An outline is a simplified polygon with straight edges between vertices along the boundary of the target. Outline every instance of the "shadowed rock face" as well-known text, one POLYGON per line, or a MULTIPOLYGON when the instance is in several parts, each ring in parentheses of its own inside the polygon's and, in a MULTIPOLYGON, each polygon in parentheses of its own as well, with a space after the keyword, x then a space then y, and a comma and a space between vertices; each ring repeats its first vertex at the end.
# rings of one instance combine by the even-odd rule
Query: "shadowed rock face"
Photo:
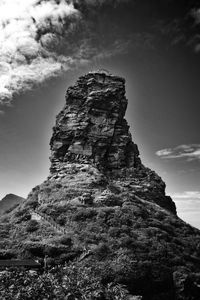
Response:
POLYGON ((92 163, 102 170, 117 175, 123 168, 138 167, 141 163, 138 157, 139 153, 137 147, 132 141, 128 126, 124 117, 127 106, 127 100, 125 96, 125 80, 122 78, 101 73, 90 73, 85 76, 80 77, 76 84, 67 90, 65 107, 57 117, 56 124, 51 142, 52 155, 51 160, 52 164, 51 171, 53 173, 57 171, 57 163, 78 162, 87 162, 92 163))
MULTIPOLYGON (((86 185, 86 180, 80 180, 80 171, 85 166, 91 168, 99 175, 94 178, 101 176, 101 180, 116 181, 121 190, 126 189, 127 191, 134 192, 139 196, 147 200, 158 204, 176 214, 175 205, 170 197, 165 196, 165 184, 157 174, 149 169, 143 166, 139 157, 139 153, 137 145, 133 142, 127 122, 124 117, 127 107, 127 100, 125 96, 125 81, 123 78, 98 72, 88 74, 79 78, 75 85, 68 88, 66 95, 66 103, 62 111, 58 114, 50 143, 51 149, 51 156, 50 180, 60 180, 67 179, 68 185, 72 184, 77 186, 86 185), (70 179, 68 176, 73 168, 77 168, 74 182, 71 175, 70 179)), ((89 185, 92 182, 97 184, 98 180, 91 178, 89 185)), ((94 194, 94 188, 91 192, 94 194)))

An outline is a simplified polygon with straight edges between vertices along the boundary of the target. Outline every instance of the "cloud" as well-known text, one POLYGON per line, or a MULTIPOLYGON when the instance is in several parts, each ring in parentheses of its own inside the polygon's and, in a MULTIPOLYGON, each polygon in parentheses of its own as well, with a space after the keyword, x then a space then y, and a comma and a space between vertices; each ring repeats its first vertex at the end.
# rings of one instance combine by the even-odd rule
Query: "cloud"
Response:
POLYGON ((191 161, 196 160, 200 161, 200 144, 188 144, 184 145, 180 145, 176 147, 172 148, 168 148, 156 151, 156 155, 163 159, 186 159, 187 161, 191 161))
POLYGON ((173 199, 175 201, 178 214, 178 216, 182 218, 183 220, 196 227, 200 229, 200 191, 186 191, 182 192, 176 193, 170 195, 173 199))
MULTIPOLYGON (((84 64, 100 54, 99 52, 109 56, 111 55, 111 49, 117 41, 120 43, 119 35, 113 35, 112 45, 102 41, 102 47, 100 42, 101 36, 98 37, 98 31, 94 33, 94 25, 91 20, 86 19, 83 8, 80 4, 85 4, 88 8, 96 6, 96 7, 109 4, 114 6, 130 1, 128 0, 111 0, 107 1, 99 0, 88 0, 82 1, 74 0, 0 0, 0 104, 5 105, 9 105, 14 95, 19 94, 55 76, 58 76, 70 69, 78 65, 84 64)), ((123 38, 120 44, 113 54, 125 50, 123 44, 127 38, 123 38)))
POLYGON ((190 14, 190 15, 193 19, 194 23, 193 22, 193 27, 194 33, 190 39, 188 44, 193 46, 194 52, 199 53, 200 51, 200 26, 199 28, 200 22, 200 7, 198 7, 191 9, 190 14))
POLYGON ((171 195, 172 198, 176 199, 187 200, 185 199, 192 200, 200 200, 200 191, 186 191, 179 193, 175 193, 171 195))
POLYGON ((196 26, 197 25, 200 24, 200 8, 195 8, 197 9, 193 9, 192 8, 191 13, 195 21, 196 26))
POLYGON ((60 74, 64 70, 68 69, 73 62, 73 58, 58 52, 56 48, 56 42, 58 47, 58 41, 67 38, 68 34, 73 31, 73 27, 80 16, 79 12, 74 8, 72 4, 68 4, 64 1, 57 1, 17 0, 1 0, 0 3, 0 101, 2 105, 10 102, 14 94, 18 93, 31 88, 36 84, 42 82, 51 77, 60 74), (68 24, 65 23, 69 20, 68 24))
MULTIPOLYGON (((5 105, 9 105, 15 95, 20 94, 53 77, 61 75, 72 68, 92 62, 97 64, 98 60, 137 49, 147 50, 154 50, 157 46, 159 37, 163 40, 163 36, 170 36, 166 39, 167 45, 171 41, 174 45, 187 40, 182 26, 181 18, 178 14, 175 20, 166 19, 165 12, 167 8, 172 9, 174 2, 166 0, 162 2, 163 10, 159 19, 155 19, 153 12, 154 6, 149 6, 149 17, 142 19, 140 28, 138 28, 138 12, 142 11, 145 5, 145 1, 124 0, 7 0, 0 0, 0 104, 5 105), (154 24, 158 24, 157 28, 154 24)), ((200 52, 200 38, 197 31, 196 35, 192 34, 190 40, 196 52, 200 52)), ((199 10, 193 8, 191 15, 196 26, 199 26, 199 10)))
POLYGON ((156 18, 153 26, 154 30, 158 33, 158 40, 160 35, 160 42, 167 47, 172 46, 176 46, 180 45, 192 48, 196 54, 200 52, 200 9, 199 0, 194 0, 189 3, 191 1, 183 1, 182 5, 178 1, 168 0, 163 0, 160 9, 159 13, 163 8, 165 12, 160 14, 160 17, 156 18))
POLYGON ((75 5, 79 5, 83 7, 83 6, 90 7, 94 7, 96 8, 98 6, 109 5, 116 6, 120 4, 123 4, 131 2, 135 3, 134 2, 136 1, 132 0, 72 0, 73 4, 75 5))

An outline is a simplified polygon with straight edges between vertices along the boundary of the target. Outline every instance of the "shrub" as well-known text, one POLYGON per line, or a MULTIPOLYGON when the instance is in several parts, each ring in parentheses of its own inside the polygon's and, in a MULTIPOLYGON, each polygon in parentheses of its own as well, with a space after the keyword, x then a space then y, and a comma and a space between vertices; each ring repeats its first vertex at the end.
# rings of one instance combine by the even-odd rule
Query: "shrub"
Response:
POLYGON ((59 263, 64 264, 62 263, 68 262, 75 259, 76 258, 81 254, 75 251, 69 251, 69 252, 61 254, 59 257, 59 263))
POLYGON ((17 210, 15 213, 15 217, 20 217, 27 213, 28 211, 28 210, 24 208, 24 209, 17 210))
POLYGON ((25 203, 25 207, 30 207, 28 208, 35 209, 38 205, 38 201, 34 199, 29 199, 31 200, 27 200, 25 203))
POLYGON ((58 255, 57 247, 55 246, 49 245, 45 245, 45 252, 44 250, 45 254, 46 255, 50 257, 54 257, 58 255))
POLYGON ((56 182, 55 187, 58 189, 62 188, 62 184, 58 183, 57 184, 56 182))
POLYGON ((74 220, 72 221, 85 221, 86 219, 90 219, 97 215, 97 214, 96 210, 91 208, 92 209, 87 209, 83 208, 81 209, 74 214, 72 219, 74 220))
POLYGON ((72 247, 70 246, 72 246, 72 241, 71 237, 68 236, 64 236, 60 238, 60 243, 66 246, 72 247))
MULTIPOLYGON (((106 288, 105 293, 106 291, 106 298, 112 300, 122 299, 127 300, 132 298, 127 297, 129 296, 129 293, 126 287, 127 286, 121 285, 123 284, 109 283, 106 288)), ((137 299, 143 299, 138 297, 137 299)))
POLYGON ((16 258, 16 253, 12 252, 14 251, 8 250, 0 250, 0 259, 11 259, 16 258))
POLYGON ((38 257, 44 257, 44 245, 37 243, 32 242, 28 242, 23 245, 23 253, 24 251, 25 255, 30 254, 33 256, 38 257))
POLYGON ((31 218, 31 216, 28 208, 22 208, 24 209, 17 210, 14 215, 17 219, 17 221, 15 222, 19 223, 30 220, 31 218))
POLYGON ((110 251, 109 246, 105 243, 100 243, 97 247, 96 249, 95 247, 95 253, 99 259, 103 259, 104 258, 108 255, 110 251))
POLYGON ((132 238, 128 236, 122 236, 119 240, 119 242, 120 246, 128 248, 133 249, 134 242, 132 238))
POLYGON ((26 231, 29 232, 33 232, 39 229, 39 223, 35 220, 30 220, 27 225, 26 227, 26 231))
POLYGON ((115 238, 120 236, 121 230, 120 228, 116 227, 110 227, 109 230, 109 234, 111 237, 115 237, 115 238))
POLYGON ((56 221, 59 225, 64 226, 66 222, 66 216, 64 215, 60 215, 56 220, 56 221))
POLYGON ((98 206, 105 206, 109 207, 116 206, 121 206, 123 201, 122 200, 123 198, 121 196, 113 194, 110 194, 106 195, 104 199, 99 200, 98 204, 100 205, 98 206))
POLYGON ((103 207, 99 212, 98 217, 104 216, 104 215, 108 216, 114 213, 115 213, 115 209, 111 207, 103 207))
POLYGON ((110 195, 106 200, 105 204, 108 206, 121 206, 122 204, 122 200, 120 196, 116 195, 110 195))
POLYGON ((115 185, 111 183, 108 185, 108 189, 113 193, 116 194, 120 194, 121 190, 120 192, 120 188, 115 185))
POLYGON ((66 253, 66 247, 62 246, 46 245, 45 244, 45 248, 44 252, 47 256, 52 257, 56 257, 64 253, 65 251, 66 253))

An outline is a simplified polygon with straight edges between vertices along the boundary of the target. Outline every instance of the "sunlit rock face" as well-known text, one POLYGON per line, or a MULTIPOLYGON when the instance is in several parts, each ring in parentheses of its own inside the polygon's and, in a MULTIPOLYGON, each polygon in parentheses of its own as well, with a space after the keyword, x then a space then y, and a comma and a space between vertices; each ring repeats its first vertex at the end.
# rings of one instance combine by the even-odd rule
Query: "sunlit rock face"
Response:
POLYGON ((176 213, 175 205, 169 196, 165 196, 165 184, 159 176, 153 171, 143 166, 139 157, 139 153, 137 145, 133 142, 127 122, 124 117, 127 107, 127 100, 125 94, 125 81, 122 77, 115 76, 102 72, 91 72, 84 76, 80 77, 74 86, 68 88, 66 95, 66 103, 62 111, 58 114, 50 143, 51 149, 51 163, 49 180, 54 181, 60 181, 69 188, 74 188, 82 193, 89 190, 95 200, 101 191, 104 199, 107 192, 107 187, 111 182, 117 185, 119 190, 134 193, 146 200, 153 202, 174 213, 176 213))
POLYGON ((127 100, 125 96, 125 79, 116 76, 108 75, 104 73, 91 73, 79 78, 75 85, 67 90, 66 99, 66 104, 64 108, 57 117, 56 124, 51 142, 51 147, 52 153, 51 160, 52 164, 51 169, 52 174, 58 171, 60 163, 76 162, 83 163, 92 163, 102 171, 116 175, 122 172, 126 168, 134 167, 137 168, 140 164, 139 153, 137 147, 133 142, 129 131, 129 127, 124 117, 127 106, 127 100))

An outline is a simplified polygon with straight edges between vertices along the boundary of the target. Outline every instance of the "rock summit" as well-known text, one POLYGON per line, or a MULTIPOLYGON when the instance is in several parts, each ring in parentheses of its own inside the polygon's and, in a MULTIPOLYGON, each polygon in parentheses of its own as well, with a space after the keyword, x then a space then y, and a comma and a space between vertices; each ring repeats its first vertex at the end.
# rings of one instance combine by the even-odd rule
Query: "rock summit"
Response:
POLYGON ((51 149, 51 163, 49 180, 61 180, 68 179, 68 186, 74 185, 74 178, 69 178, 73 168, 76 169, 75 182, 78 188, 87 183, 84 177, 84 183, 80 175, 83 169, 93 171, 96 175, 91 180, 87 187, 96 199, 96 191, 91 189, 91 183, 98 188, 99 177, 107 183, 116 182, 120 189, 127 189, 148 200, 156 203, 174 213, 176 213, 175 206, 170 197, 165 195, 165 184, 157 174, 144 166, 141 162, 137 145, 133 141, 125 116, 128 102, 125 95, 125 81, 123 78, 99 71, 100 72, 92 72, 80 77, 74 85, 68 88, 66 95, 66 102, 62 111, 58 114, 50 143, 51 149))

